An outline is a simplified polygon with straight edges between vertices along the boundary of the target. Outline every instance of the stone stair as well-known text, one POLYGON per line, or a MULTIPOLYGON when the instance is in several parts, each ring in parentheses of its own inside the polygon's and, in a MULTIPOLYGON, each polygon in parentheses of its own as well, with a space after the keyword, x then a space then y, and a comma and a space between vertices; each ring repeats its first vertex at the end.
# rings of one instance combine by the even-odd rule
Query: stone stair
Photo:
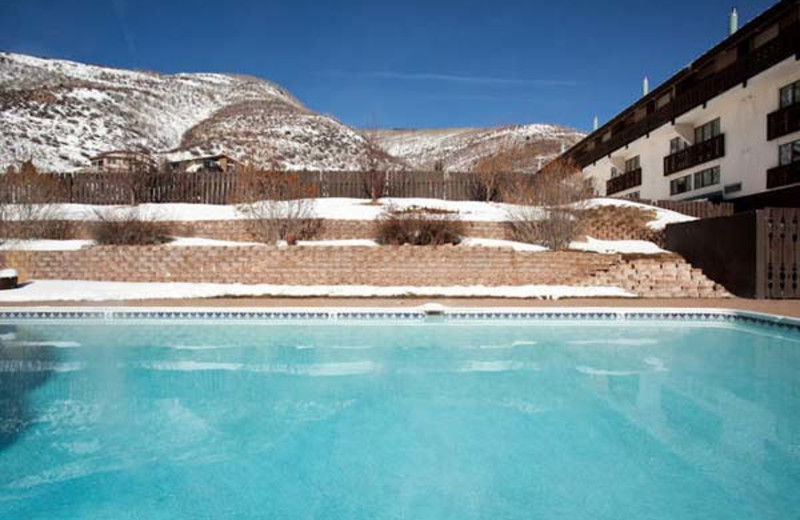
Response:
POLYGON ((707 277, 700 269, 692 267, 688 262, 678 255, 667 254, 656 256, 624 256, 620 262, 605 270, 599 270, 592 276, 586 285, 606 285, 617 286, 644 298, 726 298, 731 296, 723 287, 707 277))

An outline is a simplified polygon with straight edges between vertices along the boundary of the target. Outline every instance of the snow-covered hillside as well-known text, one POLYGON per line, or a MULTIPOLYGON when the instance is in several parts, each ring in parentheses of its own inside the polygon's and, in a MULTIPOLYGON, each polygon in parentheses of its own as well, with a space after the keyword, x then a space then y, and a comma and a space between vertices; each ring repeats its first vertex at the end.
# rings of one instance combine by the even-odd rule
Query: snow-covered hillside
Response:
POLYGON ((189 150, 198 154, 222 150, 248 162, 277 163, 289 169, 358 169, 368 148, 366 141, 354 130, 331 118, 313 113, 280 86, 257 78, 219 74, 183 74, 167 75, 94 66, 68 61, 42 59, 18 54, 0 53, 0 167, 30 158, 41 168, 60 171, 72 170, 89 164, 88 158, 103 151, 141 148, 156 152, 189 150))
POLYGON ((562 146, 570 146, 584 137, 583 133, 572 129, 548 124, 531 124, 484 128, 465 128, 410 130, 379 130, 375 132, 377 142, 390 154, 408 163, 414 169, 433 169, 439 164, 447 171, 470 171, 483 158, 508 152, 514 149, 522 149, 526 152, 520 155, 525 158, 517 163, 516 169, 520 171, 534 171, 542 164, 556 156, 561 150, 562 146))
POLYGON ((0 168, 31 158, 41 170, 68 171, 88 166, 90 157, 101 152, 122 149, 144 149, 169 159, 223 152, 242 161, 262 166, 277 165, 290 170, 360 170, 374 157, 387 168, 434 169, 438 162, 448 171, 469 171, 480 159, 522 146, 526 148, 518 170, 531 170, 558 153, 563 144, 571 145, 582 137, 580 132, 552 125, 536 124, 521 126, 435 130, 382 130, 370 139, 333 118, 310 111, 281 86, 254 77, 203 73, 164 75, 151 72, 118 69, 0 52, 0 168))

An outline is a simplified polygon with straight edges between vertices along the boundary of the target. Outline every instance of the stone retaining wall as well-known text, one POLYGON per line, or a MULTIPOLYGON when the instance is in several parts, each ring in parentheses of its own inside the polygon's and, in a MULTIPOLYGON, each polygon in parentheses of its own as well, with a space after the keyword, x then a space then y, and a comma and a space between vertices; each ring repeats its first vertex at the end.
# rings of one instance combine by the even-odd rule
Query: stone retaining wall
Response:
POLYGON ((50 279, 137 282, 203 282, 286 285, 373 285, 380 286, 559 285, 620 287, 643 297, 715 298, 728 296, 727 292, 678 256, 632 257, 575 252, 518 252, 505 248, 454 246, 428 247, 299 247, 281 248, 266 246, 242 247, 97 246, 76 251, 16 251, 0 252, 0 263, 17 269, 23 279, 50 279))
POLYGON ((140 247, 99 246, 75 251, 8 251, 0 261, 16 268, 25 278, 141 282, 199 282, 312 285, 359 284, 390 286, 508 285, 543 284, 579 285, 601 270, 608 269, 620 260, 620 256, 569 252, 517 252, 510 249, 458 246, 424 247, 301 247, 281 248, 265 246, 245 247, 184 247, 152 246, 140 247))

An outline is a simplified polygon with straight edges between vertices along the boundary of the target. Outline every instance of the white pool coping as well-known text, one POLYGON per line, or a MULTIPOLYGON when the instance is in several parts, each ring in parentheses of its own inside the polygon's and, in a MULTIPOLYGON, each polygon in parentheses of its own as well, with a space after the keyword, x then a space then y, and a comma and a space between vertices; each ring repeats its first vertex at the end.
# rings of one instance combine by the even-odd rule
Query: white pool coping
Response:
POLYGON ((545 308, 513 307, 449 307, 437 303, 413 307, 165 307, 64 307, 60 306, 0 307, 0 325, 5 320, 65 320, 76 319, 103 320, 222 321, 267 320, 271 321, 292 320, 324 320, 330 322, 352 322, 358 320, 432 320, 455 321, 526 320, 551 320, 606 321, 611 322, 663 320, 668 321, 741 322, 775 326, 800 331, 800 319, 781 315, 727 308, 637 307, 549 307, 545 308))

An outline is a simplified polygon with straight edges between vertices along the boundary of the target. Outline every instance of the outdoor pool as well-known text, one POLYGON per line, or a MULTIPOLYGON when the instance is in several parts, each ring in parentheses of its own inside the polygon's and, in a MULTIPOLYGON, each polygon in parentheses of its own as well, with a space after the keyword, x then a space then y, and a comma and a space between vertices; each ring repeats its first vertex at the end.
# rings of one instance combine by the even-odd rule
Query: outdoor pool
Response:
POLYGON ((0 317, 0 519, 240 519, 285 518, 368 519, 792 519, 800 516, 800 332, 791 328, 719 317, 535 317, 466 315, 454 318, 290 316, 286 319, 138 319, 133 315, 120 320, 101 312, 94 318, 0 317))

